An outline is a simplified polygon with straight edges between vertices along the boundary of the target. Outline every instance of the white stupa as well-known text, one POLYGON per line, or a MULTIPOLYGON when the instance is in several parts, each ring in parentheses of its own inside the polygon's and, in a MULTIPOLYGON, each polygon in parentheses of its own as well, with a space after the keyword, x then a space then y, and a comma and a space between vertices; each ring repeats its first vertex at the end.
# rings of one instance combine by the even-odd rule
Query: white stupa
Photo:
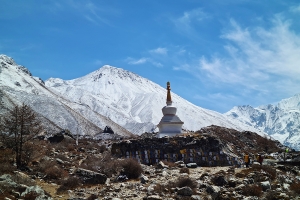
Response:
POLYGON ((167 99, 166 103, 167 105, 162 108, 163 116, 160 122, 157 126, 159 128, 159 132, 158 137, 163 138, 161 137, 167 136, 171 137, 176 135, 182 133, 182 124, 183 126, 184 122, 182 122, 176 114, 177 108, 173 106, 172 105, 171 95, 170 88, 170 82, 167 82, 167 99))

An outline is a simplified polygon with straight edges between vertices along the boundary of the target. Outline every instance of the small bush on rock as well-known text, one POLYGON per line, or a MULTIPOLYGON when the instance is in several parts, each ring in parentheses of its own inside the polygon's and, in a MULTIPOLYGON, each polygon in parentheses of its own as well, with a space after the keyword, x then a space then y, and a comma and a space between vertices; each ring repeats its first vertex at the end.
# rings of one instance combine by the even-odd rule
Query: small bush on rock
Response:
POLYGON ((138 178, 143 171, 143 170, 140 164, 137 160, 130 158, 129 159, 125 159, 122 163, 123 170, 123 174, 127 176, 130 179, 134 179, 138 178))

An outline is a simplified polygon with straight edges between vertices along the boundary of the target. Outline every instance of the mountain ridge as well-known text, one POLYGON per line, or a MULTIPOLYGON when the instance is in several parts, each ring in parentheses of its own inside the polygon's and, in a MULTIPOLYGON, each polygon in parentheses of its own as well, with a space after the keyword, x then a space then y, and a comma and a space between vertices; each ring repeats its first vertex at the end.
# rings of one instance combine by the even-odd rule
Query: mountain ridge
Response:
POLYGON ((224 114, 232 119, 235 119, 254 127, 266 133, 275 139, 279 140, 283 144, 291 147, 296 149, 300 149, 300 109, 300 94, 297 94, 292 97, 283 99, 276 104, 272 104, 264 105, 254 108, 251 106, 236 106, 226 113, 224 114))
MULTIPOLYGON (((13 59, 4 55, 0 55, 0 89, 2 94, 0 100, 5 102, 1 105, 0 114, 6 112, 11 106, 24 102, 30 105, 41 115, 62 129, 68 128, 74 133, 96 135, 107 125, 112 126, 114 131, 122 135, 131 135, 131 133, 139 135, 145 132, 153 132, 157 131, 157 125, 162 117, 161 108, 166 105, 166 89, 151 81, 127 70, 106 65, 84 76, 75 79, 65 80, 58 78, 51 78, 45 81, 33 76, 28 69, 15 63, 13 59), (78 126, 79 130, 74 127, 78 126)), ((173 105, 177 107, 177 114, 184 122, 184 129, 192 131, 197 131, 206 126, 215 125, 235 129, 241 131, 249 131, 256 132, 261 135, 268 134, 283 143, 296 149, 300 148, 299 120, 300 94, 290 98, 281 100, 277 105, 265 105, 254 108, 250 106, 236 106, 226 113, 222 114, 214 111, 199 107, 184 99, 171 91, 172 97, 173 105)))

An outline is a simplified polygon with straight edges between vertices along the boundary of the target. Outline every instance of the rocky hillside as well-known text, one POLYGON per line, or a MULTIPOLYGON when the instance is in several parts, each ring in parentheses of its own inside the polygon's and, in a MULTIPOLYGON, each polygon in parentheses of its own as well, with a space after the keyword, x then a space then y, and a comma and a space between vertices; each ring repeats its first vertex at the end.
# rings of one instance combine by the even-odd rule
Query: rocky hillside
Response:
MULTIPOLYGON (((286 154, 278 152, 264 153, 265 158, 262 166, 253 159, 250 168, 231 166, 204 167, 195 163, 173 162, 163 160, 154 165, 146 165, 140 164, 135 160, 128 158, 117 158, 111 155, 110 148, 116 142, 106 140, 101 142, 93 140, 79 139, 78 144, 66 134, 61 141, 52 143, 44 140, 33 140, 31 144, 40 151, 32 151, 28 160, 28 165, 23 172, 16 170, 13 164, 11 149, 2 145, 0 152, 0 199, 34 199, 38 198, 70 200, 81 199, 131 199, 136 200, 147 199, 151 200, 174 199, 218 199, 222 200, 231 199, 297 199, 300 194, 300 181, 299 166, 293 166, 291 161, 300 161, 300 156, 295 152, 290 152, 286 154), (281 163, 284 156, 289 163, 281 163)), ((224 143, 223 139, 218 138, 218 133, 213 131, 219 128, 214 127, 209 130, 201 130, 206 133, 197 133, 195 137, 210 137, 220 139, 220 145, 224 143)), ((232 145, 232 152, 238 152, 232 145)), ((245 136, 243 140, 254 136, 245 136)))

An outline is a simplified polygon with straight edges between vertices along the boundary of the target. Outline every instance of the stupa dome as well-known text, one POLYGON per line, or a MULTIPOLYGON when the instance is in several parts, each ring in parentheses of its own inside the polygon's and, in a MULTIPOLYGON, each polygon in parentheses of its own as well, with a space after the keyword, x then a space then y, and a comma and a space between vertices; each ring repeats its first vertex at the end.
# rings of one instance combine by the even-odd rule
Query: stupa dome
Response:
POLYGON ((162 108, 163 117, 162 118, 159 124, 157 125, 159 129, 159 133, 158 135, 159 137, 170 136, 168 137, 174 136, 181 133, 182 131, 182 127, 183 123, 177 115, 176 116, 177 108, 174 106, 172 106, 172 102, 170 90, 170 82, 167 82, 167 99, 166 103, 167 105, 162 108))

